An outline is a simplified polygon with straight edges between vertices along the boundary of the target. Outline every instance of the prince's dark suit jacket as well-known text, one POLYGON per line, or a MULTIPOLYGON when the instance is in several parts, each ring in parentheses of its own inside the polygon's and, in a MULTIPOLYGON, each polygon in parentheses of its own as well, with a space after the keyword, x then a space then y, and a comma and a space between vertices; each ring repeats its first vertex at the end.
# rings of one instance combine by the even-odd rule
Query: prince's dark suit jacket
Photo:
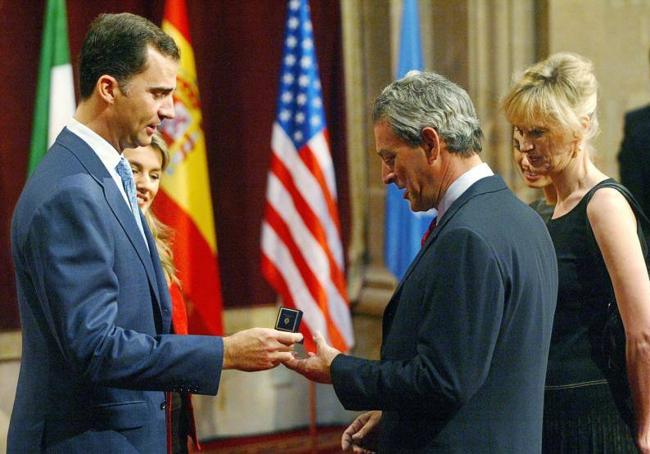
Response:
POLYGON ((58 452, 63 453, 166 453, 165 392, 174 390, 216 395, 221 370, 223 345, 220 338, 204 336, 170 336, 171 304, 155 244, 143 218, 148 245, 147 249, 134 218, 114 181, 92 149, 76 135, 65 128, 24 188, 14 212, 11 236, 23 337, 21 369, 8 437, 8 453, 58 452))
POLYGON ((628 188, 639 202, 646 214, 650 214, 650 105, 630 112, 625 115, 624 135, 618 159, 619 159, 621 183, 628 188))
POLYGON ((541 218, 512 194, 499 176, 492 176, 477 181, 453 203, 414 260, 395 292, 384 313, 381 361, 373 361, 338 355, 332 363, 332 378, 337 395, 345 407, 352 410, 383 410, 379 452, 476 453, 532 453, 541 451, 543 396, 547 359, 557 292, 557 265, 553 245, 541 218))

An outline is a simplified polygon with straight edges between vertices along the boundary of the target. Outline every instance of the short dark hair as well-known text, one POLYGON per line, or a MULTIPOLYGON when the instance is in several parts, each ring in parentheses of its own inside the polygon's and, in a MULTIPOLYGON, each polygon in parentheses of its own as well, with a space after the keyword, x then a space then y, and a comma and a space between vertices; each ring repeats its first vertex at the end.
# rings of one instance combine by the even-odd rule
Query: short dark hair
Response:
POLYGON ((101 14, 92 23, 84 41, 79 58, 79 81, 80 95, 82 100, 90 97, 100 76, 106 74, 116 78, 121 88, 125 85, 131 77, 145 70, 147 59, 147 50, 149 45, 162 54, 177 61, 180 59, 180 52, 174 40, 157 26, 143 17, 128 13, 118 14, 101 14))

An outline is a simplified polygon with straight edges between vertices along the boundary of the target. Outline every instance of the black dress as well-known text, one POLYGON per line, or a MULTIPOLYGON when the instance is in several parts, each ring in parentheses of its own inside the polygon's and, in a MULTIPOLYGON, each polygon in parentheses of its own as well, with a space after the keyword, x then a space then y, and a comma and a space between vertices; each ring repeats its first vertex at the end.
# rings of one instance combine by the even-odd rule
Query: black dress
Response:
POLYGON ((632 434, 618 410, 616 399, 607 378, 606 358, 602 351, 602 333, 608 302, 614 300, 613 288, 604 261, 589 225, 586 212, 589 196, 597 189, 597 185, 568 213, 556 219, 549 220, 547 225, 556 250, 558 262, 559 282, 558 299, 550 348, 545 393, 543 443, 543 453, 637 453, 632 434))
POLYGON ((549 205, 544 198, 540 198, 530 203, 529 206, 540 215, 546 224, 550 220, 553 214, 554 210, 554 205, 549 205))

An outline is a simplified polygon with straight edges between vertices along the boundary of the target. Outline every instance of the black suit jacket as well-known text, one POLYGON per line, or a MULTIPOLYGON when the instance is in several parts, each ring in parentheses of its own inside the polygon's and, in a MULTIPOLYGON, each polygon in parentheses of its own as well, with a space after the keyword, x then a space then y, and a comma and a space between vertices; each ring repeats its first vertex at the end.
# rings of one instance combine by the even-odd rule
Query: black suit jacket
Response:
POLYGON ((512 194, 499 176, 493 176, 477 181, 448 209, 401 281, 384 313, 381 361, 373 361, 340 355, 332 362, 332 378, 337 395, 346 408, 354 410, 382 409, 380 452, 493 453, 527 453, 541 451, 543 394, 548 352, 557 293, 557 265, 553 245, 541 218, 512 194))
POLYGON ((650 213, 650 105, 627 113, 625 117, 624 135, 620 151, 618 156, 620 168, 621 183, 628 188, 639 202, 646 214, 650 213))

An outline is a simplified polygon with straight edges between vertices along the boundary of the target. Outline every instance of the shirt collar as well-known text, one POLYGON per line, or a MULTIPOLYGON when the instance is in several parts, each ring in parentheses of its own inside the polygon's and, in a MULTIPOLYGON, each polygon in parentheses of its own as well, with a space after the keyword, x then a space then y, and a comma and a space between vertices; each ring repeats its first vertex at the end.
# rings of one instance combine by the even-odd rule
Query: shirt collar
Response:
POLYGON ((91 129, 74 118, 71 118, 67 125, 67 128, 87 143, 90 147, 94 151, 101 161, 111 174, 115 172, 115 168, 120 160, 121 155, 111 144, 98 134, 91 129))
POLYGON ((121 179, 116 170, 116 167, 122 157, 113 146, 95 132, 72 117, 66 127, 73 133, 86 142, 100 160, 115 183, 123 198, 129 207, 131 207, 121 179))
POLYGON ((450 206, 471 186, 476 182, 481 179, 494 175, 494 173, 486 163, 482 163, 474 167, 464 173, 451 184, 444 195, 438 207, 438 214, 437 219, 440 221, 450 206))

